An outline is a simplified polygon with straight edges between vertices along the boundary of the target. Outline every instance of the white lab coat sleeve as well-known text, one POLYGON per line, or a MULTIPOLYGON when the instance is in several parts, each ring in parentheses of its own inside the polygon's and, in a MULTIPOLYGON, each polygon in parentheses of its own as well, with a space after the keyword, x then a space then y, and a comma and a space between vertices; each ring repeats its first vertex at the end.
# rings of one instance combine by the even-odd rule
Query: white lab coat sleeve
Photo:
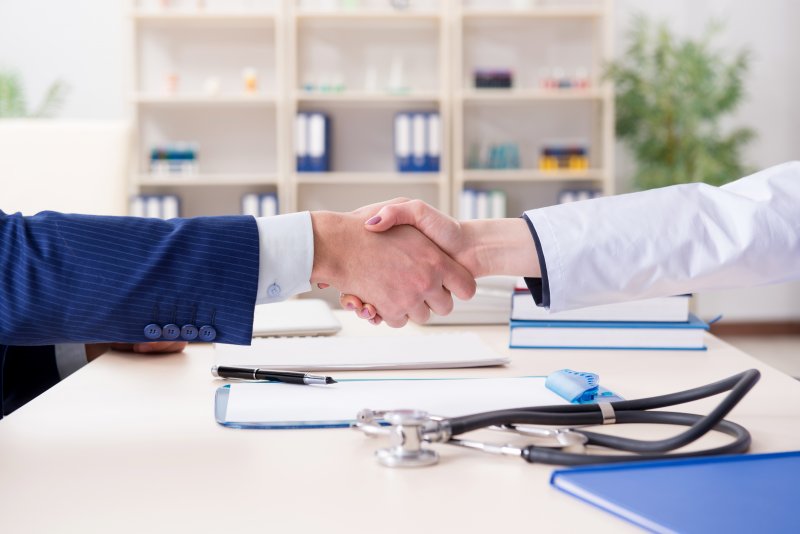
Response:
POLYGON ((720 187, 694 183, 531 210, 525 214, 534 227, 546 271, 549 294, 549 307, 552 312, 630 300, 695 292, 705 290, 744 287, 800 279, 800 162, 789 162, 759 172, 720 187))

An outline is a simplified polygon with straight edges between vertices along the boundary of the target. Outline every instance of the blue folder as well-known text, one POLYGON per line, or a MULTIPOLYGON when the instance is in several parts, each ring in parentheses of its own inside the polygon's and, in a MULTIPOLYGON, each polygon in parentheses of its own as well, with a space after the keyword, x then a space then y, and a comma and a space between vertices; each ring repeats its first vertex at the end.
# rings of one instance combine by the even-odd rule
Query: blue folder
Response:
POLYGON ((551 484, 563 491, 653 532, 710 533, 800 532, 800 514, 796 511, 800 498, 800 451, 780 453, 741 455, 607 465, 553 471, 551 484))

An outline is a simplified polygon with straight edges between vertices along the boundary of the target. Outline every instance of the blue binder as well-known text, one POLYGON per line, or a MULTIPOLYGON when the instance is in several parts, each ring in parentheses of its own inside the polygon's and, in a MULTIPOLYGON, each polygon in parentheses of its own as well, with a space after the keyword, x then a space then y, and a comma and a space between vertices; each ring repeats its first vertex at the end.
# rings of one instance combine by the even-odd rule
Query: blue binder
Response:
POLYGON ((428 113, 426 117, 426 141, 427 145, 426 153, 425 170, 428 172, 439 172, 440 168, 441 142, 441 127, 440 118, 438 113, 428 113))
POLYGON ((800 472, 800 451, 779 453, 742 455, 606 465, 553 471, 550 484, 563 491, 653 532, 709 533, 800 532, 800 515, 795 510, 800 500, 800 484, 796 475, 800 472))
POLYGON ((298 112, 296 119, 296 136, 295 143, 297 172, 328 172, 330 168, 330 119, 326 114, 317 112, 298 112))
POLYGON ((394 121, 394 149, 398 172, 412 172, 411 153, 411 114, 402 112, 396 115, 394 121))
POLYGON ((394 121, 394 151, 398 172, 439 172, 440 166, 442 136, 440 117, 438 112, 414 111, 416 112, 401 112, 396 115, 394 121))

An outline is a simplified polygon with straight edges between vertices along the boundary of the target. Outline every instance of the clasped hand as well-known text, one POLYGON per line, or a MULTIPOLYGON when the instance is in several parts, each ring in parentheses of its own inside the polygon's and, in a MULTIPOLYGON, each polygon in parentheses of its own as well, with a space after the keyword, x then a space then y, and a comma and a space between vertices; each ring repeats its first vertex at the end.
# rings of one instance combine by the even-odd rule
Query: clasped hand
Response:
POLYGON ((374 324, 384 321, 391 327, 402 327, 409 319, 420 324, 426 322, 432 312, 444 316, 453 310, 453 294, 463 301, 472 298, 476 289, 475 278, 492 274, 538 275, 538 265, 529 232, 521 219, 460 222, 436 210, 422 201, 399 198, 388 202, 366 206, 347 214, 324 212, 312 212, 315 248, 312 281, 321 287, 333 286, 342 292, 341 304, 374 324))
POLYGON ((488 275, 541 276, 536 249, 525 219, 497 219, 460 222, 421 201, 399 198, 390 201, 363 207, 349 214, 313 213, 315 258, 311 281, 322 287, 332 285, 341 291, 340 301, 343 307, 355 311, 359 316, 375 324, 385 321, 390 327, 404 326, 409 319, 418 323, 427 322, 431 312, 445 316, 453 310, 453 294, 464 301, 475 294, 475 278, 488 275))
POLYGON ((367 301, 386 323, 393 327, 401 327, 409 320, 420 323, 427 322, 431 312, 442 315, 449 314, 453 306, 452 294, 462 299, 469 299, 474 295, 476 286, 473 274, 417 229, 407 225, 386 229, 381 233, 365 230, 365 222, 390 203, 382 203, 364 207, 350 213, 312 212, 312 221, 314 232, 314 261, 311 279, 313 283, 333 286, 343 293, 357 295, 367 301))

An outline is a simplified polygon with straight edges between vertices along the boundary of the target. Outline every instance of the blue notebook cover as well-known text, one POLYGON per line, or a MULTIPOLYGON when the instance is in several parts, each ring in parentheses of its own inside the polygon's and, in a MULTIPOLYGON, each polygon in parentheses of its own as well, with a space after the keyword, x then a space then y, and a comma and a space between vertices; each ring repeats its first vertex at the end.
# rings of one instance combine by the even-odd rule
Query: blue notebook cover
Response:
POLYGON ((709 325, 690 312, 688 322, 610 322, 594 321, 532 321, 510 320, 511 338, 509 348, 535 348, 641 350, 706 350, 702 337, 698 332, 708 330, 709 325), (642 333, 644 329, 654 331, 663 331, 669 335, 656 340, 653 334, 642 333), (515 335, 515 331, 523 331, 526 335, 515 335), (595 340, 598 342, 590 342, 586 340, 595 340), (588 330, 590 334, 583 334, 588 330))
POLYGON ((779 453, 726 456, 652 462, 639 462, 559 470, 553 471, 550 484, 563 491, 653 532, 709 533, 800 532, 800 514, 796 511, 800 498, 800 483, 797 476, 800 471, 800 451, 779 453))

